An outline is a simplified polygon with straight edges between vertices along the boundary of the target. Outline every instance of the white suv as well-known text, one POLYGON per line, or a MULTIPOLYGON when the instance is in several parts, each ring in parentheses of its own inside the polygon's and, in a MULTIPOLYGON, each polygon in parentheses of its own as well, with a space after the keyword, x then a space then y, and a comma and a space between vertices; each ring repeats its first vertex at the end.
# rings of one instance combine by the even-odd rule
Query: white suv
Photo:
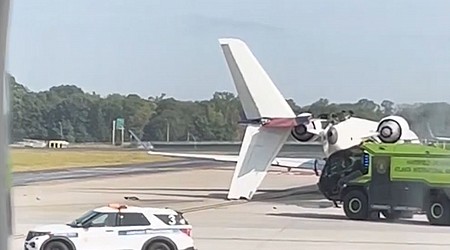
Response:
POLYGON ((41 226, 33 229, 27 235, 24 246, 25 250, 117 250, 121 249, 146 250, 194 250, 194 243, 192 237, 192 227, 184 218, 182 214, 171 209, 166 209, 128 206, 119 204, 110 204, 110 205, 94 209, 68 224, 61 224, 41 226))

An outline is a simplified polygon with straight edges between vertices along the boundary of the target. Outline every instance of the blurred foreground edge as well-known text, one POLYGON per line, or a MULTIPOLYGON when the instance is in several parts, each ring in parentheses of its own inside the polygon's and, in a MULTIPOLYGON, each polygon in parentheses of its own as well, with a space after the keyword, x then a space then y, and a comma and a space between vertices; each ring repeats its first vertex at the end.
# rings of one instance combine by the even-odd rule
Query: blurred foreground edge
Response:
POLYGON ((8 148, 9 134, 9 105, 10 107, 9 98, 9 84, 6 80, 5 68, 6 62, 7 35, 9 20, 10 4, 10 0, 0 0, 0 86, 0 97, 1 95, 0 103, 1 107, 0 126, 0 250, 9 250, 10 237, 12 234, 12 208, 10 191, 12 183, 9 162, 9 152, 8 148))

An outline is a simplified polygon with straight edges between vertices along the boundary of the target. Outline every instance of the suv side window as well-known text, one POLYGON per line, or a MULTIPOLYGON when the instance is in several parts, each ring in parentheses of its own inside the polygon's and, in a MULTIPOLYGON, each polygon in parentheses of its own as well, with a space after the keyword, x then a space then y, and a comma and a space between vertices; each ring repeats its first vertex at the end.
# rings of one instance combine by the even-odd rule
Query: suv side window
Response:
POLYGON ((121 226, 145 226, 150 225, 150 223, 145 216, 141 213, 120 213, 119 216, 119 221, 118 225, 121 226))
POLYGON ((110 227, 115 226, 116 218, 116 214, 114 213, 100 213, 98 214, 90 220, 91 226, 92 227, 110 227))

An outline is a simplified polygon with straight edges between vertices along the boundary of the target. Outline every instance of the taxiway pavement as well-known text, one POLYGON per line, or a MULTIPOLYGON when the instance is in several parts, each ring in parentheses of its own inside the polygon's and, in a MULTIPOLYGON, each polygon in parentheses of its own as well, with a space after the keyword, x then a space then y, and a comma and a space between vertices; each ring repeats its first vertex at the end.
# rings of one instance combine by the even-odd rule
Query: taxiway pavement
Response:
POLYGON ((87 210, 113 202, 125 202, 131 205, 169 207, 185 212, 185 216, 194 228, 193 233, 196 244, 199 250, 306 249, 450 249, 450 227, 441 227, 429 226, 423 216, 415 216, 414 219, 396 223, 351 221, 345 218, 341 209, 335 208, 319 194, 316 187, 317 177, 299 172, 287 173, 272 170, 265 179, 260 190, 250 202, 225 200, 233 168, 229 165, 201 165, 195 166, 186 165, 174 166, 149 166, 151 172, 142 171, 123 175, 109 175, 103 179, 98 175, 88 177, 33 183, 13 187, 15 222, 15 234, 12 250, 23 249, 22 245, 26 232, 34 226, 42 224, 69 222, 87 210), (124 197, 132 198, 126 201, 124 197))

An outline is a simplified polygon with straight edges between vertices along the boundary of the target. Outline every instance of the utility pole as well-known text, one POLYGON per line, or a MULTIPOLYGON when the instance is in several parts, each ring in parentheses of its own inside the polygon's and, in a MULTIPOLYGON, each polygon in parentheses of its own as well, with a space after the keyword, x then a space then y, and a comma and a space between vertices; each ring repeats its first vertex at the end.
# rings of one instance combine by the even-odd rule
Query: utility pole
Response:
POLYGON ((62 126, 62 122, 60 121, 59 120, 60 134, 61 139, 64 139, 63 130, 62 126))
POLYGON ((112 125, 112 145, 115 145, 115 134, 116 120, 113 120, 112 125))
POLYGON ((123 147, 124 141, 124 127, 122 127, 121 130, 121 144, 123 147))
POLYGON ((10 237, 13 232, 13 228, 11 190, 12 177, 10 172, 9 157, 9 152, 8 148, 9 142, 9 105, 9 88, 6 82, 5 66, 6 62, 6 51, 7 35, 9 20, 9 16, 10 0, 0 0, 0 250, 8 250, 10 245, 10 237))

